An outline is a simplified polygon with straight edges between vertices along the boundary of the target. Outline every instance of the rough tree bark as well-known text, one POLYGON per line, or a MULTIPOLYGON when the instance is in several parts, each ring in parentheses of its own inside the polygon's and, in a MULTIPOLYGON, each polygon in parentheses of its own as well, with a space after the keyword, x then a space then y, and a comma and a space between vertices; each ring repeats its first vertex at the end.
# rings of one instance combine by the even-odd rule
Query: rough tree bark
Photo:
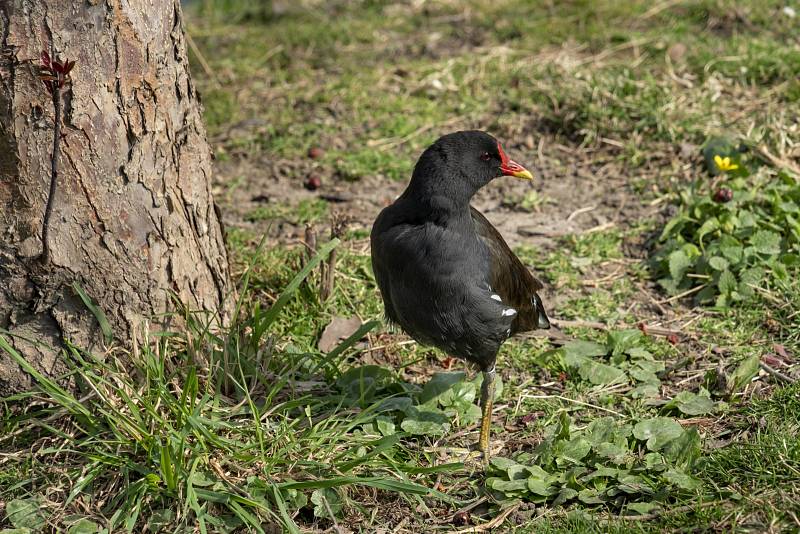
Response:
MULTIPOLYGON (((51 347, 60 347, 65 338, 79 346, 97 349, 102 339, 96 321, 70 287, 76 280, 103 310, 120 341, 131 340, 144 320, 160 321, 156 316, 172 308, 171 293, 190 307, 218 311, 221 317, 228 316, 230 283, 222 231, 210 191, 211 162, 197 96, 189 76, 179 0, 0 0, 0 309, 0 328, 12 332, 13 343, 31 364, 49 376, 59 376, 66 368, 51 347), (53 103, 37 69, 42 50, 54 50, 57 58, 77 61, 69 84, 63 91, 62 139, 59 152, 59 175, 49 227, 50 261, 41 263, 43 215, 48 196, 54 125, 53 103)), ((30 378, 0 350, 0 396, 30 387, 30 378)))

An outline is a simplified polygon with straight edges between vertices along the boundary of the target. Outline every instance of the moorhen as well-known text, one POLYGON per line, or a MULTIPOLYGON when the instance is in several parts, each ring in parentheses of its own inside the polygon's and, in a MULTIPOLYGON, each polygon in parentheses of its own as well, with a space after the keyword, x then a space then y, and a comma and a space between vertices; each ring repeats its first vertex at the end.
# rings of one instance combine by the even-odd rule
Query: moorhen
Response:
POLYGON ((549 327, 549 321, 537 291, 543 287, 510 249, 500 234, 481 213, 470 205, 470 200, 479 189, 497 177, 508 176, 531 180, 531 173, 506 155, 498 141, 487 133, 479 131, 462 131, 445 135, 425 150, 415 166, 411 180, 403 194, 378 215, 371 233, 371 251, 373 268, 388 318, 421 344, 433 346, 479 366, 483 374, 480 402, 482 415, 478 449, 488 463, 490 426, 493 400, 496 355, 503 342, 516 333, 549 327))

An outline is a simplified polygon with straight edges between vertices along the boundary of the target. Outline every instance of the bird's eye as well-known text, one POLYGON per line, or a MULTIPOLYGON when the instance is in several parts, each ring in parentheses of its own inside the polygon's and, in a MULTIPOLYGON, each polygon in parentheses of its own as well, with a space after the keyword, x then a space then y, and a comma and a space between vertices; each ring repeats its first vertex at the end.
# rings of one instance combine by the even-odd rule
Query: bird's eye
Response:
POLYGON ((487 161, 488 161, 491 159, 491 155, 487 152, 485 152, 480 156, 482 160, 487 161))

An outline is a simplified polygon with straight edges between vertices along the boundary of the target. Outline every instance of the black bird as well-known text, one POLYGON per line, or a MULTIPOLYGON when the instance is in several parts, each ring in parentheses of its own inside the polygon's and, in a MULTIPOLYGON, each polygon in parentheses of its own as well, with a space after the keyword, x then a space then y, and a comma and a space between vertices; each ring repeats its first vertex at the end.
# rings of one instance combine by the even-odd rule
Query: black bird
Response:
POLYGON ((514 334, 540 328, 549 328, 549 322, 538 292, 543 286, 512 252, 500 234, 469 202, 476 192, 497 177, 508 176, 531 180, 531 173, 506 155, 498 141, 487 133, 479 131, 462 131, 445 135, 424 151, 416 165, 410 182, 403 194, 379 214, 370 233, 373 269, 384 302, 386 317, 420 343, 433 346, 477 365, 483 373, 481 396, 482 419, 478 448, 488 462, 490 425, 493 399, 496 356, 502 343, 514 334))

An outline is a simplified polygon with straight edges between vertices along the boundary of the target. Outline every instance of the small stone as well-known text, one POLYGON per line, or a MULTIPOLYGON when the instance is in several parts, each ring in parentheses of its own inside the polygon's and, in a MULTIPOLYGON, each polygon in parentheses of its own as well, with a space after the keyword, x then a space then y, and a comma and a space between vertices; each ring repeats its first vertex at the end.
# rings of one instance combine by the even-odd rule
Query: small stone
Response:
POLYGON ((312 174, 305 180, 304 185, 305 188, 310 191, 315 191, 321 187, 322 183, 320 176, 315 174, 312 174))
POLYGON ((673 44, 668 48, 667 53, 670 59, 671 60, 676 63, 682 60, 685 56, 687 51, 687 46, 684 44, 679 42, 673 44))
POLYGON ((325 153, 323 149, 319 147, 314 146, 308 149, 308 157, 312 159, 319 159, 323 157, 325 153))

